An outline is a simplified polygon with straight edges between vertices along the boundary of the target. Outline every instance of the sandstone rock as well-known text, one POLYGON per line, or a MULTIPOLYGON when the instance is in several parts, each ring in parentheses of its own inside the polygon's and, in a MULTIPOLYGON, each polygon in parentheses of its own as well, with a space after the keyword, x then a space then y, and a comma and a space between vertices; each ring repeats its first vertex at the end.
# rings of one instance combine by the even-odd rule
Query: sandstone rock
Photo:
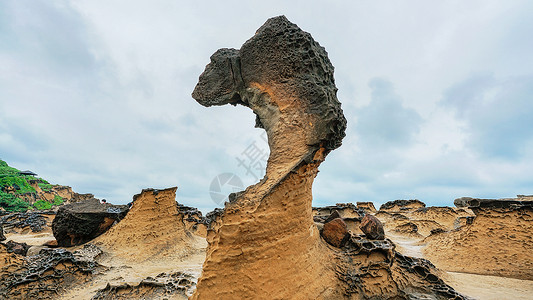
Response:
POLYGON ((26 254, 27 256, 31 256, 38 255, 41 250, 48 247, 42 246, 30 246, 26 254))
POLYGON ((143 261, 151 259, 157 260, 159 256, 174 257, 181 260, 193 250, 192 244, 195 238, 187 231, 183 220, 186 215, 178 213, 178 207, 175 201, 177 186, 165 189, 143 189, 141 193, 134 196, 132 205, 126 217, 108 231, 93 241, 97 245, 101 246, 114 254, 128 260, 143 261))
POLYGON ((60 207, 52 224, 53 234, 57 241, 58 245, 66 247, 83 244, 93 239, 106 231, 116 222, 120 221, 128 213, 128 207, 125 205, 114 205, 107 203, 101 203, 97 198, 70 204, 60 207))
POLYGON ((373 213, 377 212, 377 211, 373 203, 374 202, 357 202, 356 205, 357 208, 362 209, 366 212, 369 213, 373 213))
POLYGON ((0 223, 2 223, 7 228, 23 229, 28 228, 33 232, 40 232, 44 230, 48 226, 47 221, 47 215, 51 215, 56 214, 52 211, 43 211, 35 212, 29 211, 27 212, 22 212, 10 213, 4 216, 0 219, 0 223))
POLYGON ((98 265, 90 256, 86 255, 87 251, 87 247, 71 252, 64 249, 42 249, 39 254, 21 259, 17 256, 6 256, 2 254, 4 250, 2 245, 0 245, 0 255, 4 264, 0 264, 0 299, 58 299, 58 292, 69 289, 73 285, 82 282, 87 282, 92 276, 98 265))
POLYGON ((3 223, 0 222, 0 241, 2 241, 6 240, 6 236, 5 238, 3 228, 3 223))
POLYGON ((460 207, 467 207, 471 209, 482 208, 512 208, 529 207, 533 207, 533 196, 528 196, 518 195, 522 197, 513 198, 491 199, 486 199, 466 197, 459 198, 454 200, 455 206, 460 207))
POLYGON ((381 222, 374 216, 368 214, 362 219, 360 228, 369 239, 382 240, 386 237, 385 236, 383 226, 381 222))
POLYGON ((349 233, 348 232, 346 223, 340 218, 336 218, 324 224, 321 234, 325 241, 334 246, 338 248, 342 247, 345 243, 349 237, 349 233))
POLYGON ((28 244, 24 243, 20 243, 13 241, 9 241, 5 243, 5 247, 6 246, 8 252, 17 254, 25 256, 27 254, 28 250, 30 247, 28 244))
POLYGON ((381 211, 394 212, 399 212, 411 210, 415 210, 426 206, 425 205, 424 203, 416 199, 413 200, 397 200, 386 202, 385 204, 381 205, 379 210, 381 211))
MULTIPOLYGON (((426 273, 407 272, 394 262, 394 252, 380 248, 367 255, 360 255, 360 249, 369 243, 355 244, 352 249, 328 247, 320 238, 320 234, 313 222, 315 212, 312 208, 312 185, 319 167, 329 152, 340 146, 345 133, 346 123, 340 103, 337 99, 332 66, 325 50, 312 37, 282 16, 269 19, 240 49, 220 49, 213 54, 191 96, 203 106, 238 104, 251 108, 256 116, 256 127, 265 129, 270 150, 265 177, 244 191, 231 196, 223 211, 211 225, 207 235, 209 245, 201 276, 198 281, 197 288, 191 299, 339 299, 404 299, 413 290, 436 299, 436 292, 425 283, 426 273), (379 265, 380 270, 374 271, 374 265, 379 265)), ((354 207, 337 211, 342 218, 359 219, 358 209, 354 207), (348 216, 342 212, 351 212, 348 216)), ((336 240, 347 231, 340 218, 330 221, 337 223, 336 240)), ((333 211, 320 216, 317 221, 325 220, 333 211)), ((385 239, 370 244, 386 244, 385 239)), ((325 224, 322 232, 328 231, 325 224)))
POLYGON ((57 240, 53 239, 55 240, 51 240, 44 243, 43 246, 49 247, 50 248, 54 248, 58 247, 58 243, 57 240))

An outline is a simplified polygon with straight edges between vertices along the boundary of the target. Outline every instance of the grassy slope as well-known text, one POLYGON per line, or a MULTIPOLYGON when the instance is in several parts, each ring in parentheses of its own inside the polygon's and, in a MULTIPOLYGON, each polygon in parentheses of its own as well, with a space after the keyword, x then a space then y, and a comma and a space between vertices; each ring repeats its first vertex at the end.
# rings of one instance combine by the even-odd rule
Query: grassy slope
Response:
POLYGON ((56 196, 54 199, 53 203, 48 202, 43 200, 39 200, 32 206, 25 202, 21 196, 22 194, 31 193, 36 193, 36 190, 29 184, 28 180, 39 180, 38 186, 44 191, 48 191, 53 187, 46 180, 26 175, 20 175, 18 169, 11 167, 4 161, 0 159, 0 207, 1 207, 8 211, 25 211, 28 209, 48 209, 52 207, 52 205, 60 205, 63 201, 62 197, 56 196), (15 193, 7 193, 6 191, 8 187, 12 187, 15 189, 15 193))

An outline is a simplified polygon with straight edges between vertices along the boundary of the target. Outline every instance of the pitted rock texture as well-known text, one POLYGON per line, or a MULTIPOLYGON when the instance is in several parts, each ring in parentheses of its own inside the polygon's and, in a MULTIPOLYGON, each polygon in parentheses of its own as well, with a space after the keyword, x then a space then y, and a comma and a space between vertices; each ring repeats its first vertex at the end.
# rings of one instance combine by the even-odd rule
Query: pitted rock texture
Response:
POLYGON ((109 284, 104 288, 98 291, 91 299, 93 300, 122 299, 126 300, 135 299, 149 299, 153 300, 162 299, 187 299, 187 296, 195 286, 192 276, 188 274, 180 272, 175 272, 170 274, 166 273, 162 273, 154 277, 149 277, 141 281, 139 284, 133 285, 126 283, 119 285, 113 285, 109 284))
POLYGON ((471 209, 475 211, 475 209, 490 208, 496 209, 499 208, 512 208, 518 209, 524 207, 533 207, 533 196, 518 195, 517 198, 490 199, 486 199, 466 197, 459 198, 454 200, 454 204, 459 208, 466 207, 471 209))
POLYGON ((84 282, 92 277, 99 267, 94 258, 101 253, 98 248, 93 245, 88 244, 81 249, 71 252, 64 249, 42 249, 38 255, 25 258, 19 255, 7 252, 2 244, 0 247, 0 298, 5 299, 54 299, 72 285, 84 282))
MULTIPOLYGON (((233 194, 221 214, 210 226, 207 236, 209 244, 206 260, 193 299, 359 299, 384 295, 390 298, 405 296, 408 289, 412 288, 410 276, 405 276, 397 281, 390 272, 394 256, 386 245, 387 241, 378 241, 377 249, 373 249, 374 242, 362 243, 360 248, 369 249, 370 254, 358 255, 364 250, 354 250, 351 255, 342 248, 332 247, 321 238, 317 225, 313 222, 312 195, 312 183, 318 172, 318 168, 330 151, 340 146, 346 124, 336 92, 333 76, 333 69, 326 52, 311 36, 282 16, 269 19, 240 49, 221 49, 213 54, 192 95, 203 106, 240 104, 251 108, 256 115, 256 126, 266 130, 270 151, 265 177, 258 183, 249 187, 243 192, 233 194)), ((434 291, 422 285, 418 288, 434 296, 434 291)), ((360 220, 357 213, 349 218, 360 220)), ((347 220, 342 214, 343 210, 337 210, 338 214, 347 220)))
POLYGON ((3 225, 2 221, 1 223, 0 221, 0 241, 2 241, 6 240, 6 238, 4 234, 3 225))
POLYGON ((381 205, 379 211, 394 212, 400 212, 412 210, 415 210, 427 206, 421 201, 416 199, 412 199, 410 200, 397 200, 386 202, 385 204, 381 205))
POLYGON ((52 216, 56 213, 52 211, 43 211, 35 212, 29 211, 27 212, 22 212, 10 213, 4 216, 0 219, 0 223, 2 223, 6 230, 11 229, 15 231, 22 231, 28 227, 32 232, 40 232, 48 227, 47 216, 52 216))
POLYGON ((333 68, 323 47, 313 40, 310 34, 303 31, 284 17, 277 17, 268 20, 240 49, 220 49, 212 57, 193 93, 193 97, 204 106, 231 104, 240 104, 250 107, 256 115, 256 125, 266 130, 271 151, 265 176, 258 184, 249 187, 242 193, 233 195, 231 203, 227 203, 222 216, 212 226, 206 237, 210 243, 205 264, 194 298, 202 299, 267 298, 275 297, 284 298, 296 297, 313 298, 317 295, 336 293, 330 289, 335 284, 331 266, 331 255, 312 220, 311 195, 312 182, 317 173, 317 168, 328 152, 340 146, 346 124, 336 93, 333 76, 333 68))
POLYGON ((124 218, 128 211, 127 205, 114 205, 107 203, 102 203, 97 199, 92 199, 66 205, 60 207, 52 224, 52 229, 59 246, 64 246, 66 247, 83 244, 95 238, 105 232, 114 224, 124 218))

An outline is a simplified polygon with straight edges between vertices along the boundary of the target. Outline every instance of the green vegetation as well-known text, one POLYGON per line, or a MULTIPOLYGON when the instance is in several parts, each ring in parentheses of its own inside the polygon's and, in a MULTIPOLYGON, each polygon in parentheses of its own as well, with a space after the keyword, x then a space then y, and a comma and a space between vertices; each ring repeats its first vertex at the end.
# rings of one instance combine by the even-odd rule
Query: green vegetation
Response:
POLYGON ((53 206, 52 205, 51 203, 44 200, 37 200, 33 205, 34 208, 40 210, 49 209, 53 206))
POLYGON ((20 211, 25 211, 28 209, 29 205, 28 203, 12 194, 6 193, 0 190, 0 207, 4 208, 7 211, 19 212, 20 211))
POLYGON ((45 192, 49 192, 54 185, 43 179, 27 175, 21 175, 19 170, 10 166, 4 161, 0 159, 0 207, 1 207, 8 211, 25 211, 32 208, 39 209, 49 209, 55 205, 61 205, 64 201, 64 199, 56 194, 52 203, 44 200, 37 200, 32 207, 18 195, 27 193, 36 193, 36 190, 30 185, 29 181, 37 181, 37 185, 45 192))
POLYGON ((47 183, 43 182, 39 182, 38 185, 41 189, 41 190, 46 191, 50 191, 54 185, 50 184, 46 182, 47 183))
POLYGON ((54 198, 53 203, 43 200, 39 200, 34 203, 33 206, 35 209, 40 210, 49 209, 53 207, 51 206, 56 206, 61 205, 64 201, 65 200, 61 197, 57 195, 55 195, 54 198))
POLYGON ((61 196, 56 195, 54 196, 54 200, 52 204, 52 205, 57 206, 63 204, 64 200, 61 196))

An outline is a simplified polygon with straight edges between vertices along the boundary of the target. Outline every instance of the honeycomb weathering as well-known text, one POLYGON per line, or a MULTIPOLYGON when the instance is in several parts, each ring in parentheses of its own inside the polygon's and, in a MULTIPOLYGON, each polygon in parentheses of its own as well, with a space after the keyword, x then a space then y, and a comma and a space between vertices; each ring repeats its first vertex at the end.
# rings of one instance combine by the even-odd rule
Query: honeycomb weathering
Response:
POLYGON ((265 177, 258 183, 231 197, 220 217, 213 223, 206 237, 209 243, 205 262, 193 299, 357 299, 374 296, 382 296, 388 298, 406 296, 406 291, 432 294, 437 299, 450 297, 426 284, 426 274, 432 274, 429 266, 423 276, 414 272, 395 272, 405 269, 394 257, 394 245, 386 242, 357 242, 362 238, 353 234, 346 245, 331 246, 322 239, 318 225, 313 222, 312 199, 312 184, 321 163, 330 151, 340 146, 345 133, 346 121, 336 94, 332 66, 323 47, 313 40, 310 34, 303 31, 281 15, 268 20, 240 49, 220 49, 213 54, 192 95, 201 105, 208 106, 230 104, 240 104, 251 108, 256 115, 256 127, 266 129, 270 151, 265 177))

